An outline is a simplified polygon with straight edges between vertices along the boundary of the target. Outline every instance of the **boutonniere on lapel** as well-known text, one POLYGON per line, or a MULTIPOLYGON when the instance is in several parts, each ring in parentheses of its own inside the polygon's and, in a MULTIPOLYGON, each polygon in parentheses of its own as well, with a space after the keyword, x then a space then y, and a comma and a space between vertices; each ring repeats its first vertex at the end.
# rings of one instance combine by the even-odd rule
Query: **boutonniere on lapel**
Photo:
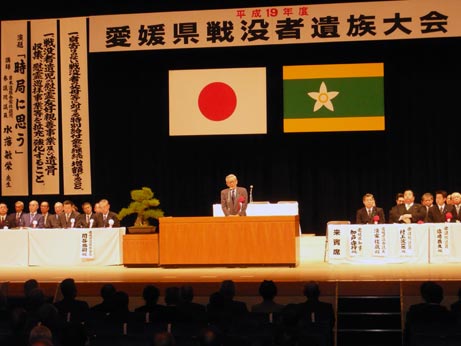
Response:
POLYGON ((242 209, 242 206, 245 201, 245 198, 243 196, 239 196, 238 200, 239 206, 239 213, 242 209))

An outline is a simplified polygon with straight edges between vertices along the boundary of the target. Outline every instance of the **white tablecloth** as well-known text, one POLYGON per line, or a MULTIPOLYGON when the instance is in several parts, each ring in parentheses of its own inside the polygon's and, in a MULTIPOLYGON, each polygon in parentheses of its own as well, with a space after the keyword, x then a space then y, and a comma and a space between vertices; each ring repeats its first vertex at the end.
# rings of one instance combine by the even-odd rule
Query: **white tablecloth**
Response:
POLYGON ((44 229, 28 230, 29 236, 29 265, 44 266, 80 266, 119 265, 123 263, 122 246, 123 236, 125 233, 125 227, 109 229, 107 228, 98 228, 92 229, 93 233, 93 237, 94 258, 81 258, 81 251, 80 242, 82 233, 88 231, 88 229, 44 229))
POLYGON ((430 230, 430 254, 429 263, 461 263, 461 223, 440 223, 438 224, 429 224, 430 230))
MULTIPOLYGON (((290 216, 299 214, 298 209, 298 202, 294 202, 269 203, 249 203, 246 211, 248 216, 290 216)), ((221 204, 213 204, 213 216, 224 216, 221 206, 221 204)))
POLYGON ((327 245, 326 250, 329 263, 350 263, 373 264, 398 263, 428 263, 429 247, 428 236, 429 228, 429 224, 392 224, 370 225, 338 225, 328 224, 327 245))
POLYGON ((0 266, 28 266, 28 232, 23 230, 0 230, 0 266))

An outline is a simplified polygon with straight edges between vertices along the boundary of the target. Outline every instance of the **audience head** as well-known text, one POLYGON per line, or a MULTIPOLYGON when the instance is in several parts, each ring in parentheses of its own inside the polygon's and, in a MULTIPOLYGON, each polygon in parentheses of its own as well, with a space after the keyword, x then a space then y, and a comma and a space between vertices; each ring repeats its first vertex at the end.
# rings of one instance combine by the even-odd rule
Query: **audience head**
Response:
POLYGON ((40 288, 35 288, 30 291, 28 296, 29 304, 31 309, 34 310, 38 309, 41 305, 45 303, 46 298, 43 292, 40 288))
POLYGON ((143 297, 144 301, 148 304, 157 304, 160 294, 160 292, 158 288, 156 286, 152 285, 146 285, 143 290, 143 297))
POLYGON ((449 206, 450 205, 454 204, 453 202, 453 198, 452 194, 448 194, 450 195, 447 195, 446 202, 449 206))
POLYGON ((222 295, 227 299, 233 299, 235 295, 236 291, 235 287, 235 283, 231 280, 223 280, 221 284, 220 290, 219 290, 222 295))
POLYGON ((104 300, 108 300, 113 299, 114 296, 116 292, 116 289, 114 285, 112 284, 106 284, 102 286, 100 290, 100 295, 103 299, 104 300))
POLYGON ((184 302, 189 303, 193 301, 194 296, 194 292, 192 286, 188 285, 182 285, 180 291, 181 302, 184 302))
POLYGON ((165 304, 168 305, 178 305, 180 301, 180 291, 179 287, 175 286, 170 286, 172 287, 167 287, 165 290, 165 304))
POLYGON ((77 295, 77 288, 74 279, 70 278, 68 278, 63 280, 60 284, 61 294, 62 292, 63 297, 69 299, 74 299, 77 295))
POLYGON ((219 331, 214 328, 210 326, 203 329, 200 333, 198 337, 199 345, 202 346, 218 346, 222 345, 221 337, 219 331))
POLYGON ((262 281, 259 287, 259 293, 263 298, 265 300, 273 300, 274 298, 277 294, 277 287, 273 281, 271 280, 266 280, 262 281))
POLYGON ((439 304, 442 302, 444 296, 443 293, 443 287, 434 282, 430 281, 426 281, 421 284, 420 288, 420 292, 422 297, 426 303, 439 304))
POLYGON ((124 312, 129 311, 129 297, 127 293, 123 291, 117 291, 114 295, 114 301, 113 299, 114 305, 114 310, 118 312, 124 312))
POLYGON ((172 346, 176 345, 176 343, 174 337, 171 333, 167 332, 160 332, 154 335, 154 346, 172 346))
POLYGON ((35 279, 30 279, 26 281, 25 281, 23 285, 23 288, 24 296, 27 297, 29 296, 31 291, 34 289, 39 288, 39 284, 37 280, 35 279))
POLYGON ((29 345, 32 346, 53 346, 53 337, 50 329, 47 327, 43 325, 37 325, 30 331, 29 338, 29 345))
POLYGON ((305 297, 307 297, 308 300, 318 300, 318 299, 320 295, 320 289, 318 283, 313 281, 309 281, 311 282, 306 283, 304 287, 303 293, 305 297))

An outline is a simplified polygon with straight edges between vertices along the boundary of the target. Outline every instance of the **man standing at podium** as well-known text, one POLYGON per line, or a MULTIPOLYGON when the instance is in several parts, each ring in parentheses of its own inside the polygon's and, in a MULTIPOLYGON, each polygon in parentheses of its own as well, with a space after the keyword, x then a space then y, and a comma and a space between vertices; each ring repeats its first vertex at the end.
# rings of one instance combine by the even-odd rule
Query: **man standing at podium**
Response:
POLYGON ((223 212, 225 216, 246 216, 246 210, 248 202, 248 194, 246 188, 237 186, 238 182, 237 177, 233 174, 229 174, 225 179, 228 188, 221 190, 221 204, 223 212))

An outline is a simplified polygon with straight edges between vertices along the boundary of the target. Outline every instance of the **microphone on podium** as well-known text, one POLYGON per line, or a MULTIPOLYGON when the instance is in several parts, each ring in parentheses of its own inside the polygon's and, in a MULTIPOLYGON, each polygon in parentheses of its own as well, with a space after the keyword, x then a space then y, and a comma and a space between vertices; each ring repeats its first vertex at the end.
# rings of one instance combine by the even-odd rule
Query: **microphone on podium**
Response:
POLYGON ((250 185, 249 199, 249 203, 252 203, 253 201, 252 191, 253 189, 253 185, 250 185))

